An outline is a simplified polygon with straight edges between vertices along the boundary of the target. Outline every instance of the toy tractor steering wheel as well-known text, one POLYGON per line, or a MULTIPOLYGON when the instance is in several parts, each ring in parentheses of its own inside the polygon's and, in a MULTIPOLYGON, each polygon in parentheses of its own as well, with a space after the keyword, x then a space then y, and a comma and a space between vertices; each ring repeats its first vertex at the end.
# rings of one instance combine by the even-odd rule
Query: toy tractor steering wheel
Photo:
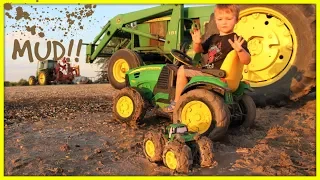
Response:
POLYGON ((180 51, 176 49, 172 49, 171 52, 171 54, 177 61, 173 64, 177 65, 181 63, 189 66, 192 66, 192 58, 190 57, 186 54, 181 51, 180 51))

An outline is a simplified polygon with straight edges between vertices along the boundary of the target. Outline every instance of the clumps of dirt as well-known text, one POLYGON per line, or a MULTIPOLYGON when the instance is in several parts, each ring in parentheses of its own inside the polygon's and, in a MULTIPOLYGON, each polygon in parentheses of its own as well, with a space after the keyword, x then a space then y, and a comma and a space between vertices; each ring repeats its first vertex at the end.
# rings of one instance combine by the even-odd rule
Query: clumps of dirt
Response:
POLYGON ((64 145, 60 146, 60 151, 64 151, 65 152, 70 150, 70 146, 67 144, 62 144, 64 145))
MULTIPOLYGON (((61 31, 61 33, 64 37, 68 35, 75 36, 79 31, 84 29, 83 20, 88 19, 90 23, 91 20, 98 21, 98 20, 91 18, 95 11, 96 5, 86 4, 88 5, 82 5, 74 6, 76 5, 69 6, 62 8, 54 8, 54 9, 49 6, 45 10, 45 6, 41 5, 27 6, 29 5, 21 5, 15 8, 16 11, 13 11, 15 6, 16 5, 12 6, 9 2, 4 5, 5 9, 5 15, 8 19, 6 20, 6 24, 11 24, 4 27, 10 27, 14 29, 14 32, 22 31, 26 30, 32 33, 32 35, 38 35, 42 38, 46 36, 44 32, 57 31, 61 31), (62 15, 54 17, 49 15, 57 13, 62 15), (18 22, 12 22, 12 20, 16 20, 18 22), (33 12, 31 13, 30 8, 33 12)), ((21 34, 25 36, 27 35, 21 34)))
POLYGON ((26 29, 29 33, 30 31, 32 35, 35 35, 36 33, 36 26, 31 26, 33 27, 27 26, 26 25, 26 29))
POLYGON ((13 15, 12 17, 7 11, 5 14, 8 18, 13 19, 13 15))
POLYGON ((11 3, 5 3, 4 5, 4 9, 7 10, 11 10, 12 8, 12 7, 11 3))
MULTIPOLYGON (((246 153, 241 153, 242 158, 238 159, 232 168, 244 169, 248 169, 257 175, 315 175, 316 165, 315 130, 315 101, 310 101, 300 108, 294 107, 285 107, 275 110, 267 108, 260 112, 258 118, 263 117, 264 122, 258 122, 258 126, 262 128, 254 130, 252 136, 256 137, 254 141, 256 141, 251 148, 248 148, 246 153), (264 136, 263 130, 266 132, 264 136), (272 116, 275 112, 276 114, 272 116)), ((247 143, 242 142, 242 146, 247 143)))
POLYGON ((18 20, 22 19, 22 18, 26 19, 31 20, 30 15, 28 12, 23 11, 22 7, 17 7, 16 10, 16 15, 15 19, 18 20))
POLYGON ((88 155, 85 155, 84 157, 84 161, 85 159, 86 161, 92 159, 99 154, 100 154, 105 150, 103 150, 100 148, 95 148, 97 149, 93 149, 95 150, 88 155))
POLYGON ((45 36, 43 32, 39 32, 41 33, 38 33, 39 37, 41 37, 41 38, 45 36))

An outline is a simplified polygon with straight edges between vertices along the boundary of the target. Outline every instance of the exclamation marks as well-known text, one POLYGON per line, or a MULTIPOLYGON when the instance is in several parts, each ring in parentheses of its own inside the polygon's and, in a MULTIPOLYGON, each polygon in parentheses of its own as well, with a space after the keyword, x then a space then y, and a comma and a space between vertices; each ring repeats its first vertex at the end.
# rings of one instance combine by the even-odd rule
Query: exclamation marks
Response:
POLYGON ((73 38, 70 42, 68 50, 68 55, 67 53, 68 59, 67 57, 67 62, 70 62, 70 60, 72 49, 74 42, 73 38))
MULTIPOLYGON (((79 58, 81 50, 82 43, 82 39, 80 39, 78 44, 77 49, 76 55, 77 57, 75 58, 75 62, 79 62, 79 58)), ((74 40, 72 39, 70 42, 68 50, 68 54, 67 54, 68 56, 67 61, 70 62, 71 52, 72 54, 72 49, 74 44, 74 40)))
POLYGON ((78 57, 75 58, 75 62, 79 62, 79 58, 78 58, 80 54, 82 43, 82 39, 80 39, 78 43, 77 51, 76 56, 78 57))

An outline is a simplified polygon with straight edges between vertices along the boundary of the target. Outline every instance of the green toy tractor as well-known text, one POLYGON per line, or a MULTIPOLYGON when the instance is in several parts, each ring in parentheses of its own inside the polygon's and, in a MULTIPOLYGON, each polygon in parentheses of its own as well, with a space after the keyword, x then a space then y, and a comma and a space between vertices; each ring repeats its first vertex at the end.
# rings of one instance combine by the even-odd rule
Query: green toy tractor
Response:
POLYGON ((150 132, 146 133, 143 143, 144 154, 150 162, 158 162, 163 161, 164 165, 173 170, 178 172, 187 173, 191 167, 194 162, 198 162, 202 167, 207 167, 213 165, 213 156, 214 158, 213 150, 213 146, 212 141, 208 138, 204 136, 201 137, 198 133, 188 132, 187 126, 183 124, 171 124, 166 127, 164 131, 160 133, 154 132, 150 132))
MULTIPOLYGON (((248 83, 241 81, 242 77, 243 64, 241 64, 235 51, 231 51, 227 56, 220 69, 201 69, 207 73, 212 74, 212 76, 196 76, 191 78, 185 87, 177 103, 173 113, 167 115, 172 118, 173 123, 181 123, 187 125, 189 131, 199 133, 209 137, 213 141, 223 137, 230 125, 237 126, 250 127, 254 122, 256 114, 256 107, 252 98, 245 93, 247 90, 253 91, 248 83)), ((148 65, 128 70, 125 77, 126 81, 126 87, 120 90, 113 100, 113 117, 118 120, 126 123, 135 124, 143 118, 147 110, 151 108, 155 109, 160 112, 162 108, 168 105, 175 96, 175 88, 178 65, 170 64, 160 64, 156 65, 148 65)), ((189 66, 193 63, 192 59, 182 52, 177 50, 172 50, 171 53, 178 61, 189 66)))

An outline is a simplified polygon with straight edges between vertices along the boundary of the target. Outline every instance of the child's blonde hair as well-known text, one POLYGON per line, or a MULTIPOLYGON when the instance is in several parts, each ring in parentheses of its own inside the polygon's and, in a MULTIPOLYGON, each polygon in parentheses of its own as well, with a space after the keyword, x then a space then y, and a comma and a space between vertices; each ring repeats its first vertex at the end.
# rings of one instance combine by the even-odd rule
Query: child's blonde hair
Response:
POLYGON ((236 19, 240 18, 239 17, 239 14, 240 10, 238 5, 228 4, 217 4, 214 9, 214 12, 216 12, 216 10, 225 10, 229 11, 235 15, 236 19))

